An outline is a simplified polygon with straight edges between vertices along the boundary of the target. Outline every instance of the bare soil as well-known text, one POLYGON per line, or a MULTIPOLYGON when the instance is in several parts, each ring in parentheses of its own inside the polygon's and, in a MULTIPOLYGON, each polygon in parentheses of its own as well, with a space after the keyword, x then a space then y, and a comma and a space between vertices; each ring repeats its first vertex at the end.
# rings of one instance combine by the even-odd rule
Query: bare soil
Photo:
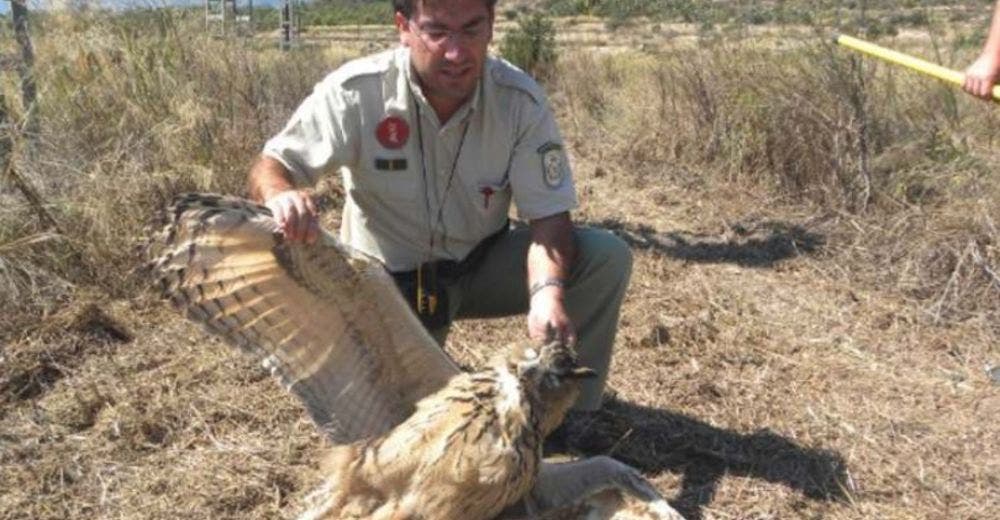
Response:
MULTIPOLYGON (((994 492, 1000 477, 1000 445, 995 424, 1000 412, 1000 387, 982 369, 999 361, 994 324, 974 321, 945 327, 927 324, 920 308, 896 293, 850 282, 852 266, 840 263, 838 229, 850 225, 848 217, 813 214, 732 186, 701 186, 695 172, 670 172, 638 184, 623 172, 576 160, 583 207, 575 214, 579 223, 611 228, 633 246, 635 271, 623 313, 605 413, 571 434, 585 454, 607 453, 640 468, 690 518, 985 518, 1000 505, 994 492)), ((0 518, 288 518, 317 478, 316 464, 324 444, 296 402, 259 367, 156 303, 142 296, 133 301, 101 302, 97 310, 80 302, 4 348, 0 381, 0 518)), ((491 322, 458 323, 447 349, 463 363, 476 367, 489 353, 524 334, 521 317, 491 322)))

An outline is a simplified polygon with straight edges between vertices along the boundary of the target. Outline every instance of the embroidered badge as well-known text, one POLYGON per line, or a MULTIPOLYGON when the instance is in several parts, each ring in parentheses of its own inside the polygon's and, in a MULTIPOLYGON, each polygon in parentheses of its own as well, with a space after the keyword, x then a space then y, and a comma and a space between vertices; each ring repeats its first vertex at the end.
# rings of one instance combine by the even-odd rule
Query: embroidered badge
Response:
POLYGON ((404 146, 408 139, 410 130, 408 124, 403 118, 396 116, 388 116, 379 123, 376 130, 376 136, 380 144, 384 147, 390 149, 398 149, 404 146))
POLYGON ((567 167, 565 163, 562 147, 562 145, 552 142, 548 142, 538 149, 541 158, 543 179, 546 185, 552 189, 556 189, 560 187, 567 175, 567 167))
POLYGON ((374 158, 374 165, 376 170, 385 171, 399 171, 406 170, 407 166, 407 160, 404 158, 389 159, 383 158, 374 158))

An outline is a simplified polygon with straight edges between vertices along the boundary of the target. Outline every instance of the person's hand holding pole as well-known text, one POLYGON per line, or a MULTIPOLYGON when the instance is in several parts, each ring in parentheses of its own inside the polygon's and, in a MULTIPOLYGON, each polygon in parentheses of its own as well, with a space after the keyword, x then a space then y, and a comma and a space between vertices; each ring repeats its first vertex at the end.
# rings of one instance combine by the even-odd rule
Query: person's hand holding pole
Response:
MULTIPOLYGON (((962 87, 971 93, 978 95, 982 94, 984 98, 1000 101, 1000 88, 994 84, 996 79, 1000 74, 993 72, 990 82, 970 80, 966 73, 944 67, 920 58, 884 47, 860 39, 845 35, 837 35, 835 39, 837 44, 913 70, 962 87)), ((992 55, 996 58, 995 63, 1000 64, 1000 52, 992 55)), ((983 69, 990 66, 984 61, 983 69)), ((1000 45, 1000 36, 997 37, 998 45, 1000 45)), ((984 56, 988 55, 984 51, 984 56)))
POLYGON ((961 88, 968 93, 983 99, 993 99, 993 88, 1000 73, 1000 1, 994 9, 994 14, 986 43, 981 54, 965 71, 965 77, 961 88))

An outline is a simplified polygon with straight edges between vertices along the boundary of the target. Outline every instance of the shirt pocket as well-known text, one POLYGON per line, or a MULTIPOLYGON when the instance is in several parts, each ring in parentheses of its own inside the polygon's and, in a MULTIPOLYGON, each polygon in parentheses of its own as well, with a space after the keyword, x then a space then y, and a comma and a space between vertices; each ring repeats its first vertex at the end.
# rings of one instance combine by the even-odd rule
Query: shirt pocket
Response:
POLYGON ((413 160, 404 156, 384 155, 371 155, 362 166, 363 174, 359 180, 358 187, 385 201, 407 205, 411 205, 421 201, 423 184, 419 164, 415 164, 413 160))
POLYGON ((495 230, 501 223, 507 219, 511 198, 511 188, 508 176, 504 173, 499 173, 492 175, 484 175, 478 176, 466 186, 468 202, 472 206, 471 210, 476 217, 479 225, 480 232, 490 232, 495 230))

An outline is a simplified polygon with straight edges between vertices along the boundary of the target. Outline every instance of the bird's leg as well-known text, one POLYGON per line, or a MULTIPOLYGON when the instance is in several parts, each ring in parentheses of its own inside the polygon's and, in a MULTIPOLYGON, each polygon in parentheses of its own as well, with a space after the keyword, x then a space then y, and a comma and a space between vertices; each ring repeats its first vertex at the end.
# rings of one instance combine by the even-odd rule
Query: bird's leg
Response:
POLYGON ((637 498, 648 505, 648 509, 662 519, 677 519, 682 518, 667 503, 655 488, 635 469, 605 455, 582 460, 564 463, 543 463, 536 482, 530 493, 530 502, 540 509, 535 513, 540 515, 546 511, 584 502, 589 498, 607 490, 617 490, 637 498))

